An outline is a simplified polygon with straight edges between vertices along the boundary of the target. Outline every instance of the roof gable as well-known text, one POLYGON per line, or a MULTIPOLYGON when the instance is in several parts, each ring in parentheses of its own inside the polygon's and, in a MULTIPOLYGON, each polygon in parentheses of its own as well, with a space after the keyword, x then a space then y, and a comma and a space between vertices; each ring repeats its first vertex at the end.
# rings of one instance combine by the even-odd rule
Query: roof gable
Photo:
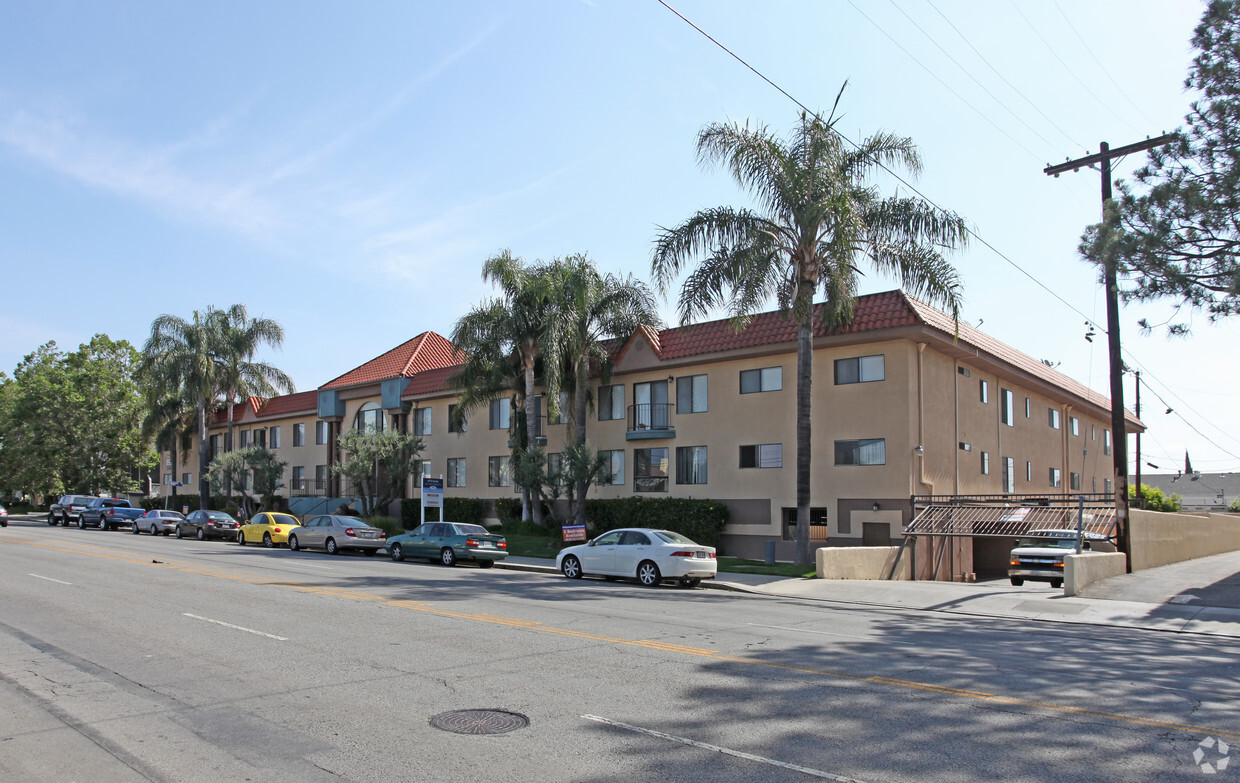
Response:
POLYGON ((332 389, 371 383, 397 377, 411 378, 418 373, 460 363, 464 357, 448 339, 432 331, 427 331, 373 359, 323 384, 319 389, 332 389))

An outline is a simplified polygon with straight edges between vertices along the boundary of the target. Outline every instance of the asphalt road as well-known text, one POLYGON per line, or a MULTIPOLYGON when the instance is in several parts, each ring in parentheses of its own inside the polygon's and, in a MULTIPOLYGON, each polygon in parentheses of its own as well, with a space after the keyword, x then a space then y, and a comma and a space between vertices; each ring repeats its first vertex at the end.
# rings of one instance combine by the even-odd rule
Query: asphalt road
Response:
MULTIPOLYGON (((1147 631, 971 618, 669 587, 656 588, 530 573, 304 553, 16 522, 0 534, 0 781, 585 781, 805 781, 1077 781, 1224 780, 1240 777, 1240 749, 1235 766, 1205 778, 1192 754, 1208 736, 1240 744, 1240 653, 1234 641, 1147 631), (493 710, 527 717, 528 726, 494 735, 454 734, 431 726, 431 717, 456 710, 493 710)), ((1201 753, 1204 764, 1224 759, 1216 743, 1201 753)))

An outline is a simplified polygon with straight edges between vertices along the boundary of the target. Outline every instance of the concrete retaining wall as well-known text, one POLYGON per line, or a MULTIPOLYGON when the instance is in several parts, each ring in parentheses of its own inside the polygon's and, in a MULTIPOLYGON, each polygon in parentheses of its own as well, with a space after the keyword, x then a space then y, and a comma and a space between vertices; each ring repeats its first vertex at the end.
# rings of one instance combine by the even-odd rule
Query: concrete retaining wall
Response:
POLYGON ((1123 575, 1126 571, 1126 559, 1123 553, 1090 552, 1086 553, 1067 555, 1064 559, 1064 581, 1063 588, 1065 597, 1075 595, 1092 583, 1114 576, 1123 575))
POLYGON ((1215 554, 1240 550, 1240 516, 1229 514, 1193 514, 1156 512, 1134 509, 1130 512, 1130 532, 1133 572, 1215 554))
POLYGON ((890 577, 900 546, 880 546, 878 547, 826 547, 816 550, 817 577, 821 579, 845 579, 884 580, 890 578, 901 580, 911 580, 911 552, 906 551, 901 558, 894 577, 890 577))

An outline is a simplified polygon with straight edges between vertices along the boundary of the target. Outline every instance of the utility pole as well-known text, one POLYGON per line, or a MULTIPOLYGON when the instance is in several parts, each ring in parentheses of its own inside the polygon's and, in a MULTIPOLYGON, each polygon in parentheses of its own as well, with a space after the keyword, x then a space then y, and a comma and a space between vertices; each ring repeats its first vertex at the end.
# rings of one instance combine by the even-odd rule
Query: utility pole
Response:
MULTIPOLYGON (((1135 472, 1135 483, 1140 493, 1142 464, 1141 457, 1141 433, 1139 430, 1135 436, 1136 453, 1135 472)), ((1134 405, 1136 418, 1140 419, 1141 414, 1140 391, 1140 371, 1134 371, 1135 383, 1135 400, 1134 405)), ((1143 501, 1142 508, 1145 507, 1143 501)))
MULTIPOLYGON (((1127 571, 1131 573, 1131 554, 1128 527, 1128 482, 1127 437, 1122 382, 1123 366, 1120 337, 1117 273, 1116 264, 1108 257, 1104 262, 1104 281, 1106 300, 1108 348, 1110 367, 1111 418, 1112 422, 1113 484, 1116 513, 1116 548, 1126 555, 1127 571)), ((1102 185, 1103 220, 1112 197, 1111 160, 1169 143, 1176 137, 1172 134, 1164 135, 1111 150, 1107 142, 1101 142, 1098 153, 1044 168, 1044 174, 1057 177, 1061 173, 1100 164, 1102 185)))

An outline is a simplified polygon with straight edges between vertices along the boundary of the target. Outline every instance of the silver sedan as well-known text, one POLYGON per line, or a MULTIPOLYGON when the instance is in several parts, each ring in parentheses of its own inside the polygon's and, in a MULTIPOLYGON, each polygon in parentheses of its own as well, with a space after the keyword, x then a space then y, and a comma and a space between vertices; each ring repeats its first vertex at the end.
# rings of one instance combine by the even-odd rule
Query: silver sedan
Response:
POLYGON ((386 546, 386 532, 380 528, 375 527, 357 517, 330 515, 314 516, 290 534, 288 540, 289 549, 295 551, 308 548, 322 548, 329 554, 336 554, 348 550, 360 551, 369 557, 386 546))
POLYGON ((136 535, 144 532, 153 535, 170 535, 175 529, 177 524, 186 518, 178 511, 159 509, 151 509, 134 521, 132 532, 136 535))

